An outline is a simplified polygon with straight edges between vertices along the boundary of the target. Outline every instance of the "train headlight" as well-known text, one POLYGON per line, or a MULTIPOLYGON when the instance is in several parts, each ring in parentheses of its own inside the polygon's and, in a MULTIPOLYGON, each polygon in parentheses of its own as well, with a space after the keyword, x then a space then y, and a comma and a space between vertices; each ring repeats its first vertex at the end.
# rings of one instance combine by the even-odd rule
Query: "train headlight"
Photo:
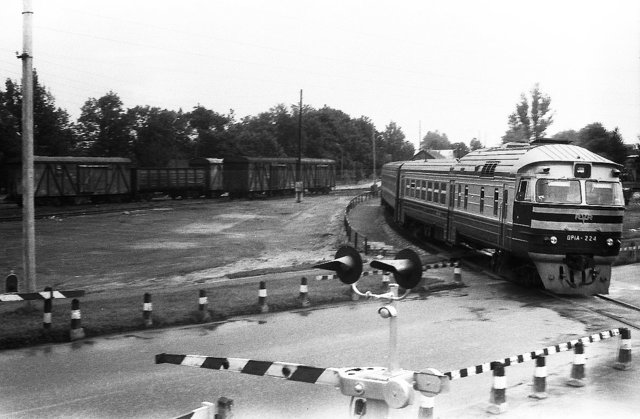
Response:
POLYGON ((614 240, 612 238, 608 238, 606 241, 607 246, 611 247, 612 246, 614 245, 614 240))
POLYGON ((545 242, 549 243, 553 245, 556 245, 558 241, 556 236, 552 236, 548 237, 545 237, 545 242))

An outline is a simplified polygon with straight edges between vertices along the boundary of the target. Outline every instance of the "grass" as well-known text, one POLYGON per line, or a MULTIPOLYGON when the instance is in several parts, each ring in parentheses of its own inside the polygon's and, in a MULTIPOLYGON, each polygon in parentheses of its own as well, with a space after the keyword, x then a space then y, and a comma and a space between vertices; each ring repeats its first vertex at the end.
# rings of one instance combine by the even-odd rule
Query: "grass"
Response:
MULTIPOLYGON (((258 300, 259 279, 237 284, 206 288, 191 287, 187 288, 155 290, 152 294, 153 310, 152 314, 153 328, 202 323, 206 315, 198 310, 200 288, 208 292, 207 321, 217 321, 236 316, 257 314, 261 312, 258 300)), ((71 300, 55 299, 53 303, 51 330, 45 331, 42 326, 42 301, 6 303, 11 304, 13 308, 4 307, 2 328, 0 332, 0 348, 7 349, 52 342, 69 342, 71 300)), ((143 321, 142 310, 144 291, 125 295, 115 292, 94 293, 80 298, 81 322, 86 338, 147 329, 143 321)), ((267 282, 268 295, 266 300, 270 312, 284 311, 303 307, 299 298, 299 280, 275 280, 267 282)), ((351 301, 350 288, 336 279, 319 281, 312 278, 309 282, 309 299, 313 308, 322 305, 347 302, 351 301)), ((361 280, 363 289, 378 290, 381 285, 380 279, 366 277, 361 280)))

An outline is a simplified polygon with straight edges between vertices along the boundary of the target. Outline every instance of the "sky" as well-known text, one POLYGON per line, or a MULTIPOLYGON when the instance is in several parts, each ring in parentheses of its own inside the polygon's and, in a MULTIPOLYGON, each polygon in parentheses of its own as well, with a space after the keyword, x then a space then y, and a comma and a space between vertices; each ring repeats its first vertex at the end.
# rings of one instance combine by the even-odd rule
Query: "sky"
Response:
MULTIPOLYGON (((33 0, 33 62, 41 82, 75 121, 85 100, 100 97, 113 90, 128 108, 146 106, 188 111, 199 105, 226 115, 232 108, 237 119, 267 111, 278 104, 296 105, 303 90, 303 103, 317 109, 326 106, 343 111, 353 118, 369 117, 379 132, 394 121, 414 145, 430 130, 446 134, 451 142, 479 140, 486 146, 498 145, 507 128, 507 120, 522 95, 538 83, 542 92, 550 96, 555 118, 546 135, 601 122, 608 131, 618 127, 626 143, 638 143, 640 134, 640 2, 636 0, 543 0, 533 1, 507 0, 391 1, 373 0, 261 0, 33 0)), ((21 61, 15 57, 22 49, 23 23, 21 0, 0 0, 0 80, 21 80, 21 61)))

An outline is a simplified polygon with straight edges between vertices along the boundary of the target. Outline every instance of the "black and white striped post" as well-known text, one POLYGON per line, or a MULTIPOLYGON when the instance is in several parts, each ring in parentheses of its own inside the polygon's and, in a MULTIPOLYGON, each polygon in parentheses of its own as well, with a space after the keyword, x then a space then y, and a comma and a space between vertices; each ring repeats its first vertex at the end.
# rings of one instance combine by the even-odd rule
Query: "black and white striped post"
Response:
POLYGON ((259 290, 258 297, 259 295, 258 303, 260 310, 261 313, 265 313, 269 312, 269 308, 267 302, 266 303, 267 295, 266 282, 264 281, 260 281, 259 290))
POLYGON ((489 405, 486 412, 493 414, 499 414, 505 412, 507 408, 506 389, 506 384, 505 367, 503 363, 497 362, 493 362, 493 382, 490 397, 489 405))
POLYGON ((150 293, 145 293, 143 299, 143 319, 145 327, 151 327, 153 324, 152 312, 153 308, 152 303, 152 298, 150 293))
POLYGON ((620 345, 617 362, 614 366, 615 369, 622 370, 627 370, 631 368, 631 361, 632 357, 631 350, 631 333, 630 329, 626 328, 620 328, 620 345))
POLYGON ((533 394, 530 395, 531 398, 539 399, 543 399, 547 398, 546 387, 547 370, 546 367, 546 356, 537 356, 536 359, 536 366, 534 372, 533 386, 534 390, 533 394))
POLYGON ((70 336, 70 340, 72 341, 85 338, 84 330, 81 325, 81 316, 80 303, 78 299, 73 299, 71 306, 71 317, 70 336))
POLYGON ((51 287, 45 287, 44 292, 45 290, 43 309, 43 328, 50 331, 52 322, 52 303, 53 293, 51 287))
POLYGON ((310 307, 311 304, 308 295, 308 281, 306 277, 302 277, 301 280, 299 291, 300 291, 299 296, 300 302, 302 307, 310 307))
POLYGON ((575 344, 574 349, 574 358, 571 371, 570 378, 567 382, 567 385, 574 387, 582 387, 586 384, 584 383, 585 373, 585 367, 584 344, 580 341, 575 344))

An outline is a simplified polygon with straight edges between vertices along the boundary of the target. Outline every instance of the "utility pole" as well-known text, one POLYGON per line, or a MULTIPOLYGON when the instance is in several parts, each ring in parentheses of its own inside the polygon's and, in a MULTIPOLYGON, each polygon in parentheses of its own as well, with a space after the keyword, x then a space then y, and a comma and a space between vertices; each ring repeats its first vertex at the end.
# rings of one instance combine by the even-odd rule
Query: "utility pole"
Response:
POLYGON ((303 95, 303 91, 301 88, 300 93, 299 115, 298 138, 298 154, 296 168, 296 179, 295 186, 296 202, 299 203, 301 202, 304 188, 303 181, 301 174, 302 167, 301 162, 302 125, 302 112, 303 100, 302 102, 303 95))
POLYGON ((375 130, 372 125, 372 142, 373 162, 373 176, 372 174, 373 180, 373 184, 377 183, 376 182, 376 139, 375 130))
POLYGON ((36 292, 35 232, 34 209, 34 174, 33 159, 34 137, 33 104, 32 23, 33 17, 32 0, 23 0, 23 53, 18 58, 22 59, 22 192, 23 214, 23 273, 27 292, 36 292))

